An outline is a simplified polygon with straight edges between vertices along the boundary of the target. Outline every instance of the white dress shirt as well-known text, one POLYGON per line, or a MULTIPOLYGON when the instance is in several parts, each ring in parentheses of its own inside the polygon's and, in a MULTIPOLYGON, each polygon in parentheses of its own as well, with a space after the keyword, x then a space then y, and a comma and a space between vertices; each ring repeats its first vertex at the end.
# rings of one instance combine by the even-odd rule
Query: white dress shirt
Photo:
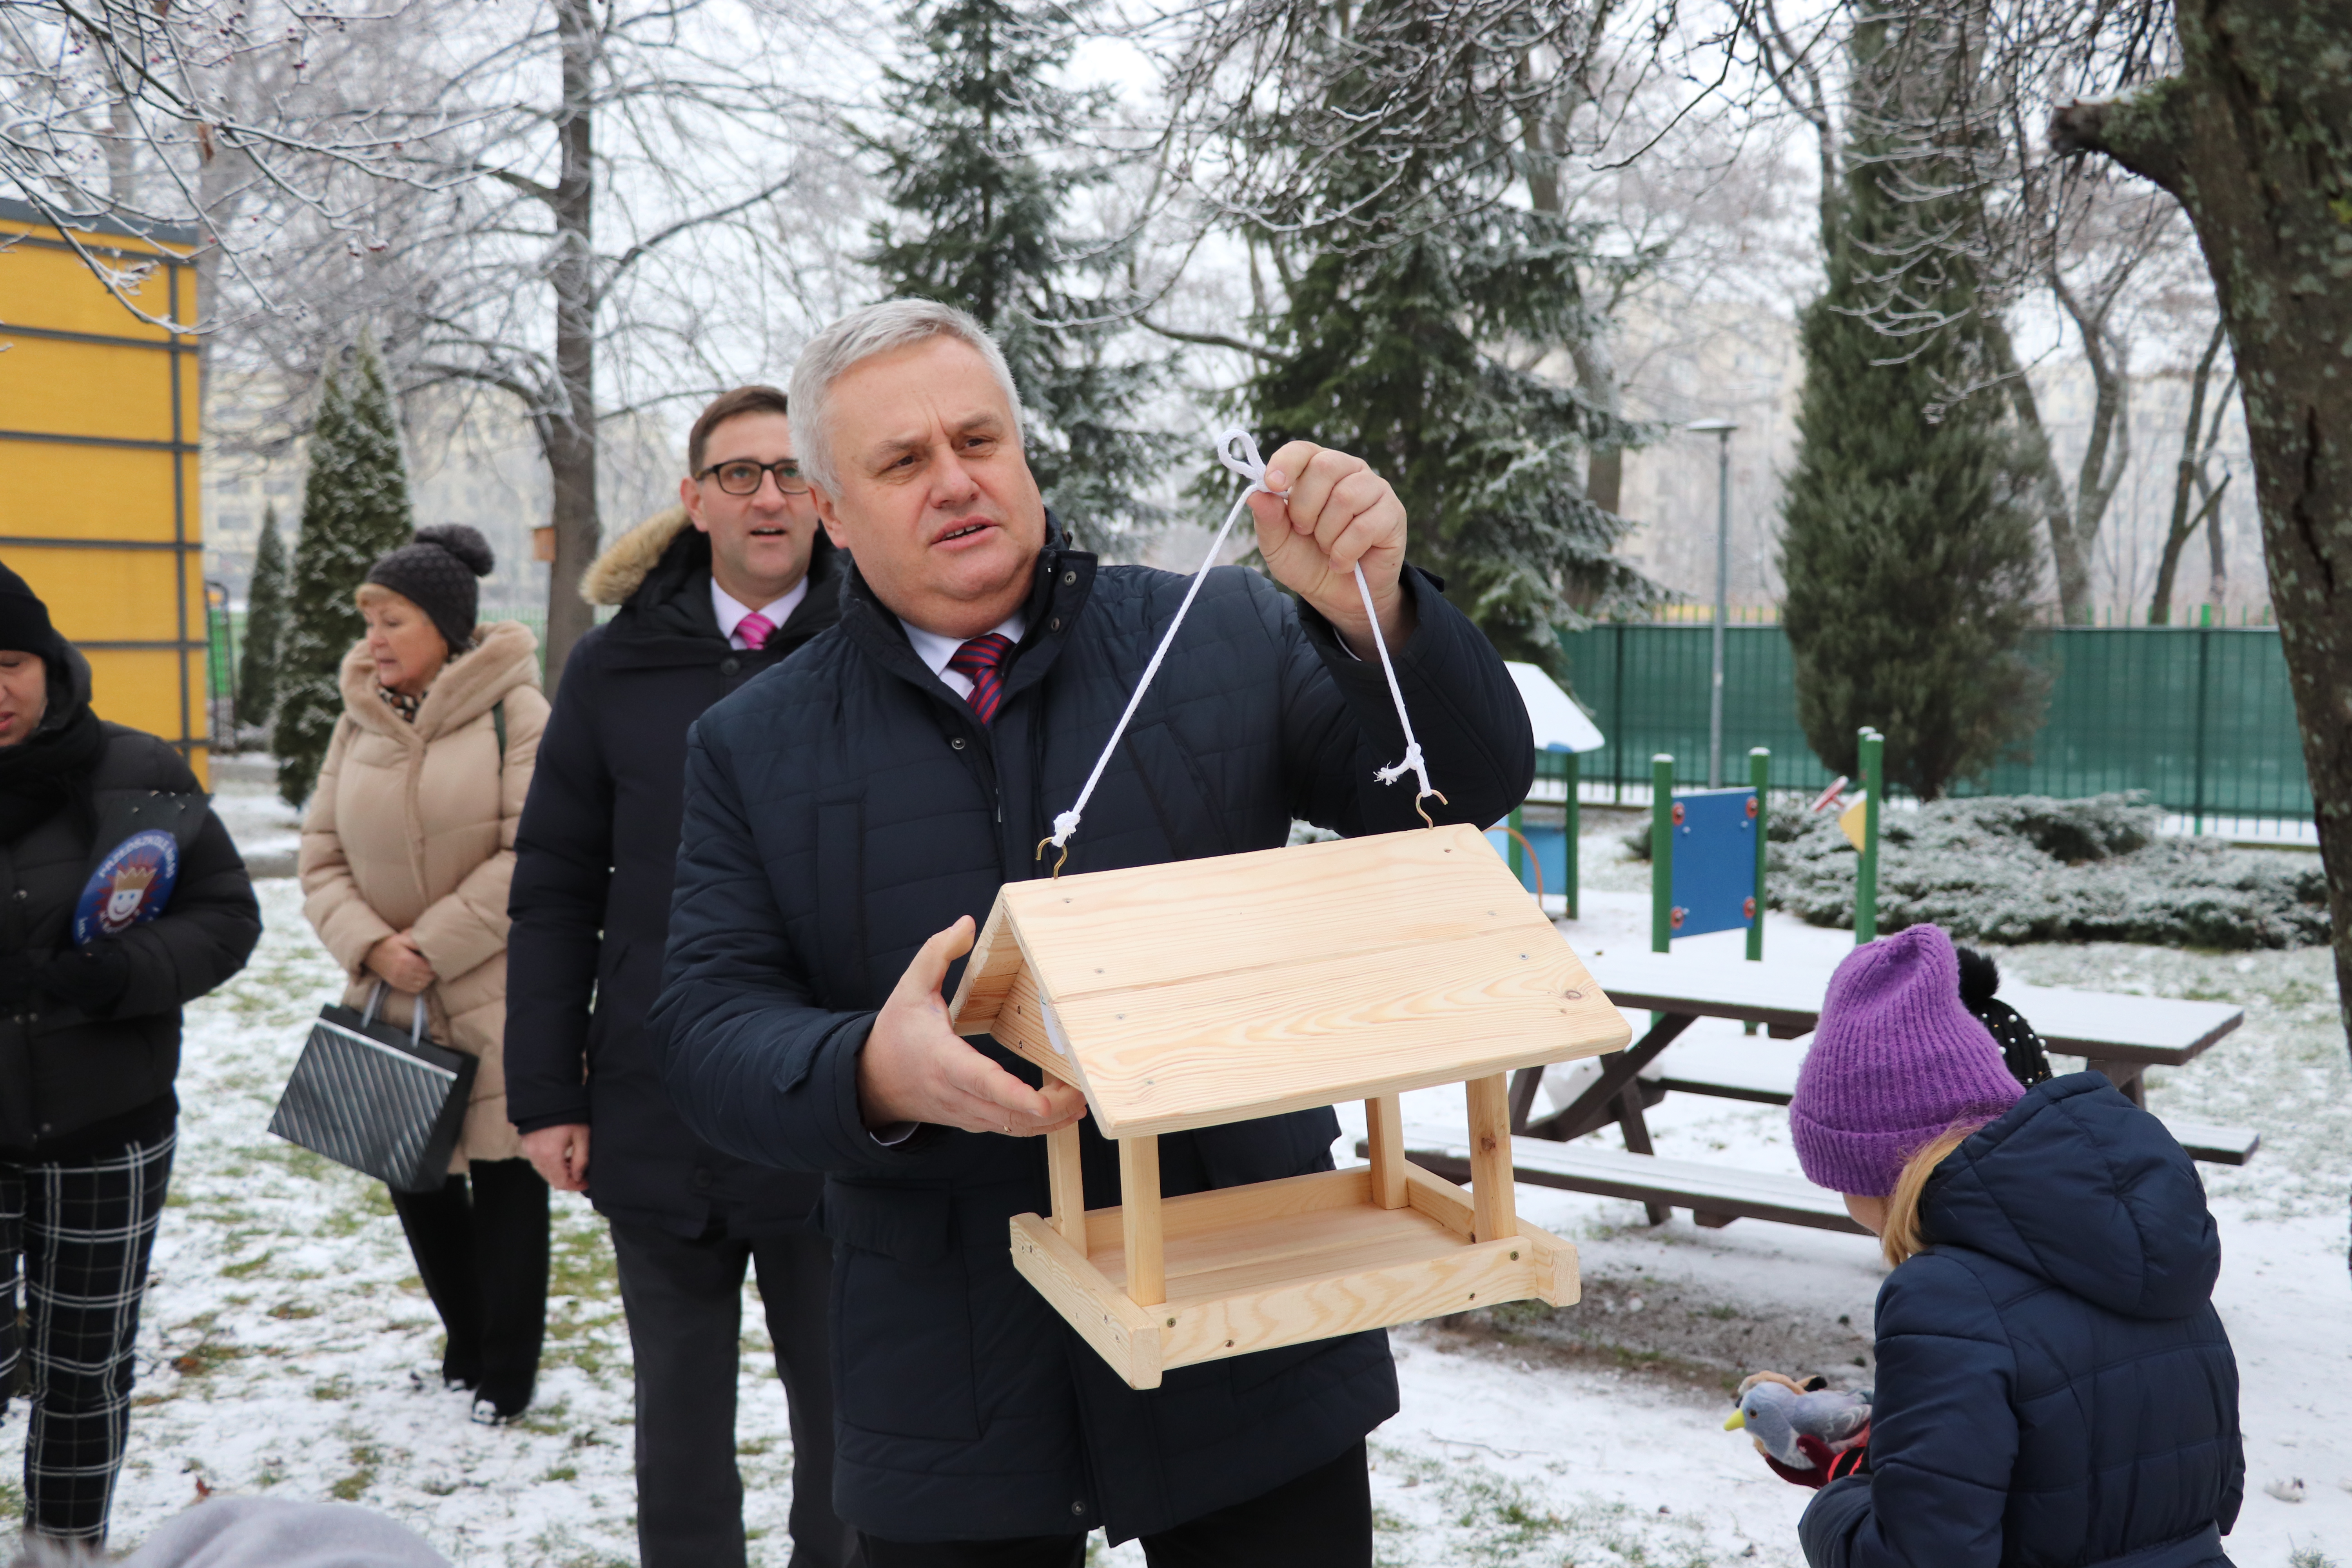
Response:
MULTIPOLYGON (((730 646, 740 650, 748 649, 749 646, 737 632, 740 622, 754 612, 751 608, 741 604, 719 587, 714 575, 711 584, 712 603, 719 628, 729 640, 730 646)), ((805 574, 784 595, 758 609, 776 628, 780 628, 805 597, 808 590, 808 578, 805 574)))
MULTIPOLYGON (((913 648, 927 666, 960 697, 969 698, 973 686, 971 679, 961 672, 947 668, 950 661, 968 639, 948 637, 924 630, 901 617, 899 621, 913 648)), ((1025 632, 1025 616, 1018 610, 992 629, 1017 646, 1025 632)))

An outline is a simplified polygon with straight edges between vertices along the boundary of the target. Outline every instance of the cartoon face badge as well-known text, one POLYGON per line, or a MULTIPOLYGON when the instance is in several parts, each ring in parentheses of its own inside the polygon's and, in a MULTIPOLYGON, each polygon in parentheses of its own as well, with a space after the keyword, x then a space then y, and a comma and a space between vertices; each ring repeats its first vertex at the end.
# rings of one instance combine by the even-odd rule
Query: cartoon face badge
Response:
POLYGON ((179 858, 178 846, 172 833, 149 829, 131 836, 106 856, 89 879, 77 903, 72 936, 78 945, 99 938, 119 934, 162 913, 175 884, 179 858))

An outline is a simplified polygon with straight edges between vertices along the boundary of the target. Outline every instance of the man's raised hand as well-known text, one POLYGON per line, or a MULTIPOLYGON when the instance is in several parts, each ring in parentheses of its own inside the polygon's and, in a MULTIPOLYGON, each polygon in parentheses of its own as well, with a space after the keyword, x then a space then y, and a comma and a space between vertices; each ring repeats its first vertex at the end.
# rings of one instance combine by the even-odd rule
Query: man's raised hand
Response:
POLYGON ((1360 458, 1301 440, 1279 447, 1266 466, 1265 484, 1277 494, 1253 494, 1250 499, 1260 550, 1273 575, 1328 617, 1360 658, 1370 658, 1375 652, 1353 569, 1360 560, 1379 616, 1381 633, 1393 648, 1413 630, 1410 603, 1399 585, 1407 533, 1406 511, 1391 485, 1360 458))
POLYGON ((1042 1089, 1032 1089, 969 1045, 950 1028, 941 989, 950 963, 971 951, 977 931, 968 915, 925 942, 878 1013, 860 1056, 857 1082, 861 1119, 869 1129, 909 1121, 947 1125, 968 1131, 1034 1137, 1071 1124, 1086 1112, 1085 1100, 1074 1087, 1050 1079, 1042 1089))

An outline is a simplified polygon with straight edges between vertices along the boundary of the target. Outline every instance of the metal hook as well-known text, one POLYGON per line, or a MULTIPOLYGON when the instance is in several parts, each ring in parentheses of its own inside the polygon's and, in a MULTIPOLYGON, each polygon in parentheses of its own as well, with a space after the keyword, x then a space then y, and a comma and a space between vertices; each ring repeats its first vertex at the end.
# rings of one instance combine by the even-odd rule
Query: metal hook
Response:
POLYGON ((1442 793, 1432 788, 1417 794, 1414 803, 1417 813, 1421 816, 1425 826, 1433 829, 1435 824, 1421 803, 1423 799, 1433 797, 1438 799, 1442 805, 1451 805, 1442 793))
MULTIPOLYGON (((1069 852, 1066 844, 1060 847, 1060 856, 1054 868, 1049 879, 1058 879, 1059 873, 1066 862, 1069 852)), ((1045 847, 1054 843, 1053 837, 1049 836, 1039 841, 1034 858, 1041 859, 1045 847)))

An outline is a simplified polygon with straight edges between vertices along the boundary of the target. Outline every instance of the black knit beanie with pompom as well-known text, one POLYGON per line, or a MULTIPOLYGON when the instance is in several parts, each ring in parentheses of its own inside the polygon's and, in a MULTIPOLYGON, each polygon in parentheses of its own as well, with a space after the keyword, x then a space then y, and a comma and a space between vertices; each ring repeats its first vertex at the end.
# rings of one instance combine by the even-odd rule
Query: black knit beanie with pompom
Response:
POLYGON ((400 594, 425 612, 446 640, 453 656, 471 647, 478 615, 478 579, 492 572, 495 562, 491 547, 478 529, 463 524, 443 524, 419 530, 412 542, 387 553, 373 564, 365 580, 400 594))

